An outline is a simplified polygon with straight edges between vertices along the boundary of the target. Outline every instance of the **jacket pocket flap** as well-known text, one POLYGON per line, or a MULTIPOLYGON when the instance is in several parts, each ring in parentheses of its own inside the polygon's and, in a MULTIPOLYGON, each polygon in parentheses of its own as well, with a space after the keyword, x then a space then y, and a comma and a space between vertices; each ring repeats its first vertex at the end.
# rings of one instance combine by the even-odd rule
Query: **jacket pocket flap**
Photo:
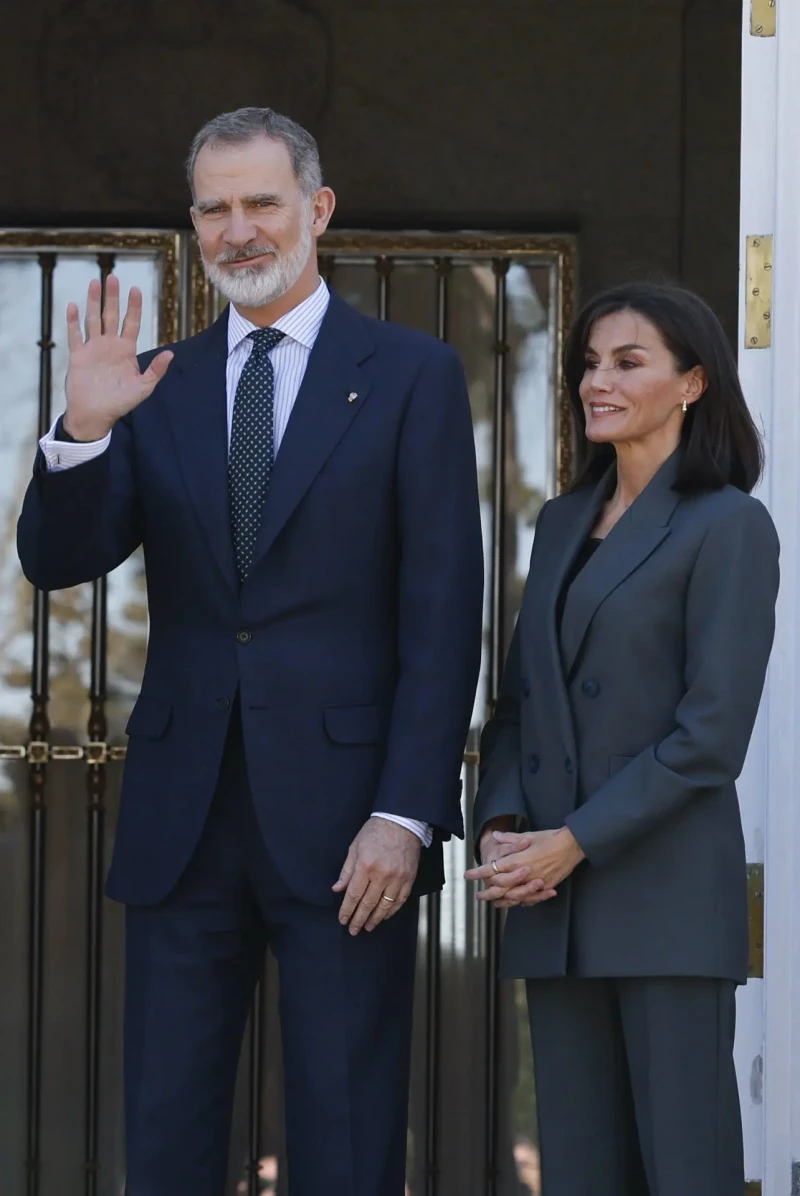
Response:
POLYGON ((126 727, 126 733, 130 736, 157 739, 164 735, 170 723, 173 707, 171 703, 159 699, 146 696, 140 696, 134 706, 126 727))
POLYGON ((377 705, 329 707, 324 710, 325 728, 330 739, 339 744, 365 744, 379 742, 386 737, 388 726, 388 712, 385 707, 377 705))

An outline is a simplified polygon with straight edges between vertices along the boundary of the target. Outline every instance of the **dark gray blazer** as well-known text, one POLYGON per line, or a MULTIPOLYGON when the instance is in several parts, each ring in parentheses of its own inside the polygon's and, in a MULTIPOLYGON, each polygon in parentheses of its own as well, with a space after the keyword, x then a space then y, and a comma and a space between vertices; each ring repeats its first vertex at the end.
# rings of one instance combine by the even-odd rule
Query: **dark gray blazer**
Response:
POLYGON ((540 513, 525 594, 494 716, 485 729, 481 746, 481 776, 474 817, 476 837, 489 818, 503 814, 519 815, 534 830, 569 826, 587 857, 550 902, 509 911, 500 968, 505 976, 555 977, 569 972, 586 976, 699 976, 746 980, 748 951, 745 856, 735 781, 742 769, 759 704, 773 639, 779 548, 774 524, 761 502, 733 488, 684 497, 672 490, 679 454, 667 462, 610 533, 570 587, 558 639, 555 606, 571 562, 593 528, 613 480, 551 500, 540 513))

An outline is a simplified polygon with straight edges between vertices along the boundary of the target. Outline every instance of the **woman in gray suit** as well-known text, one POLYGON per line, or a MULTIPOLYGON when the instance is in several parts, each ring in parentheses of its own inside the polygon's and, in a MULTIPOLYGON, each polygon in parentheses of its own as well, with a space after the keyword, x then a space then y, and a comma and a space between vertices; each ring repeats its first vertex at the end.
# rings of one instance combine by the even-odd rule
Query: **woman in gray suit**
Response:
POLYGON ((732 353, 716 317, 699 298, 676 288, 644 284, 618 287, 587 304, 565 349, 565 370, 577 434, 578 478, 569 492, 547 503, 540 513, 525 594, 494 716, 484 731, 474 822, 481 864, 466 875, 486 882, 480 897, 508 910, 501 973, 526 978, 538 1099, 544 1196, 742 1196, 742 1132, 733 1055, 736 985, 746 981, 748 950, 745 857, 736 786, 755 721, 773 639, 779 548, 773 524, 763 504, 749 496, 762 471, 762 445, 742 394, 732 353))

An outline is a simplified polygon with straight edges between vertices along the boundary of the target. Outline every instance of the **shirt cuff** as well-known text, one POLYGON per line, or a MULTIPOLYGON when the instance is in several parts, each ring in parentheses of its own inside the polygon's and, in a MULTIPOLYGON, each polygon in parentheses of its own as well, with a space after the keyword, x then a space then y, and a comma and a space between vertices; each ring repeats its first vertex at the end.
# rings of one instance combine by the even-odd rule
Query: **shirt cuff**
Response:
POLYGON ((414 833, 421 841, 424 847, 430 847, 433 837, 433 833, 431 827, 426 823, 415 820, 381 812, 375 812, 370 816, 384 819, 395 823, 414 833))
POLYGON ((47 434, 40 439, 39 446, 44 456, 48 471, 54 472, 70 468, 87 462, 100 455, 108 449, 111 439, 111 433, 98 442, 77 442, 56 440, 57 419, 47 434))

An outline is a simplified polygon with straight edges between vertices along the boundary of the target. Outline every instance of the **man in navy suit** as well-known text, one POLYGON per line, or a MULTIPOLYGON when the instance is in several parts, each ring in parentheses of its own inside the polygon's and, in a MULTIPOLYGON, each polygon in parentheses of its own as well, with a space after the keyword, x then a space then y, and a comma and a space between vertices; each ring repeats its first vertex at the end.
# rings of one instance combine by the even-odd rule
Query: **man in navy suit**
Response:
POLYGON ((196 137, 189 160, 193 219, 209 276, 231 304, 212 328, 167 350, 135 357, 142 295, 132 290, 121 331, 118 282, 109 278, 102 311, 99 282, 90 286, 84 337, 74 303, 67 312, 70 351, 66 414, 43 439, 19 524, 19 554, 27 577, 44 591, 69 587, 106 574, 144 544, 151 622, 144 683, 128 724, 129 746, 108 894, 127 904, 126 1103, 128 1196, 223 1196, 235 1074, 244 1025, 267 943, 279 959, 291 1196, 402 1196, 418 896, 443 884, 441 839, 462 832, 459 775, 479 667, 482 630, 482 549, 471 416, 462 370, 452 349, 421 334, 365 318, 329 292, 318 276, 316 245, 332 214, 335 196, 322 183, 316 144, 303 129, 267 109, 245 109, 213 120, 196 137))

